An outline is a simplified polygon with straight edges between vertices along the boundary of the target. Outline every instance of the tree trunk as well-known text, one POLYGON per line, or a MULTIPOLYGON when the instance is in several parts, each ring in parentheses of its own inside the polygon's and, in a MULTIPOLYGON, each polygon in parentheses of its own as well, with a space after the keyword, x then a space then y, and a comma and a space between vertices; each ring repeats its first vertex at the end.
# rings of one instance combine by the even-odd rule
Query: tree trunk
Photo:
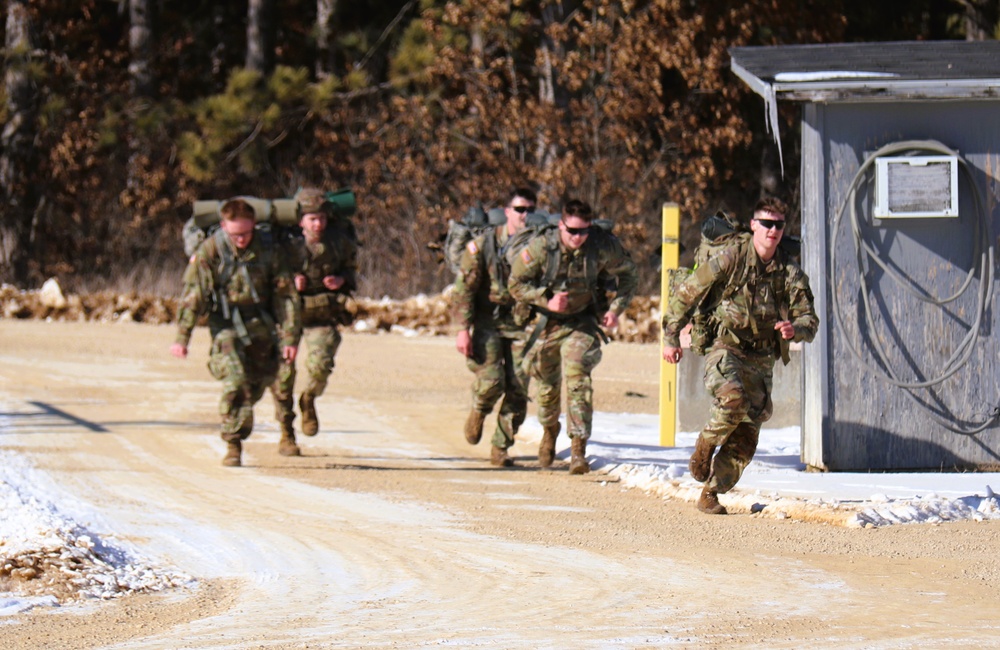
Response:
POLYGON ((263 77, 270 73, 274 65, 275 36, 276 32, 275 17, 275 0, 249 0, 248 7, 247 36, 246 68, 257 72, 263 77))
MULTIPOLYGON (((155 90, 152 68, 152 27, 154 23, 151 0, 129 0, 130 19, 129 38, 130 59, 129 66, 131 96, 129 116, 133 123, 137 116, 148 109, 150 99, 154 96, 155 90)), ((139 192, 142 186, 144 161, 149 154, 145 136, 130 126, 128 137, 129 159, 127 166, 126 186, 131 193, 139 192)))
POLYGON ((336 10, 337 0, 317 0, 316 39, 317 51, 315 69, 317 79, 324 79, 330 76, 333 71, 332 50, 331 46, 332 20, 336 10))
POLYGON ((9 0, 7 6, 5 47, 6 51, 6 64, 4 78, 8 117, 0 137, 0 192, 3 196, 3 214, 0 220, 0 279, 21 283, 26 282, 31 251, 31 226, 35 205, 35 194, 30 174, 37 164, 33 143, 36 133, 38 91, 30 72, 30 65, 34 50, 29 13, 25 1, 9 0))
POLYGON ((967 41, 981 41, 994 39, 1000 23, 1000 0, 962 0, 965 10, 965 29, 967 41))
MULTIPOLYGON (((557 72, 553 64, 555 59, 561 60, 566 56, 563 44, 556 42, 550 37, 548 28, 564 19, 565 11, 562 2, 545 5, 541 13, 542 31, 541 48, 542 68, 539 72, 539 102, 543 105, 564 109, 568 107, 568 95, 557 77, 557 72)), ((547 171, 556 161, 560 153, 555 143, 550 141, 540 129, 536 142, 536 159, 540 170, 547 171)), ((565 110, 560 111, 561 115, 566 116, 565 110)))
POLYGON ((129 41, 130 56, 129 71, 131 82, 131 91, 133 98, 139 97, 146 98, 152 97, 154 93, 154 82, 151 70, 152 48, 152 28, 153 18, 151 14, 151 0, 130 0, 129 4, 130 16, 129 41))

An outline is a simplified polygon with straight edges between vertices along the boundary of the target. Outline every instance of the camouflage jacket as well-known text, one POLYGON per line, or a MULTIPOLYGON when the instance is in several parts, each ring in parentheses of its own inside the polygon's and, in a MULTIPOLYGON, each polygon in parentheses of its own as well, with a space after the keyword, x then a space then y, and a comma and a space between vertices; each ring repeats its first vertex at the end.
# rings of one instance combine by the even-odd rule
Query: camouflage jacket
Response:
POLYGON ((214 330, 232 326, 232 309, 239 309, 242 321, 269 320, 277 327, 280 346, 295 346, 301 335, 301 321, 299 301, 284 255, 277 246, 270 252, 263 250, 267 244, 260 232, 256 233, 248 247, 239 252, 222 230, 221 235, 209 237, 198 247, 186 268, 178 318, 178 331, 176 342, 187 345, 199 315, 209 313, 209 326, 214 330), (229 279, 224 288, 216 286, 225 265, 219 245, 229 246, 234 263, 229 279))
POLYGON ((818 319, 814 311, 813 297, 806 274, 779 250, 769 262, 762 262, 748 237, 724 247, 677 285, 669 299, 662 321, 664 346, 679 347, 679 333, 690 320, 696 308, 705 300, 709 310, 709 319, 719 331, 714 344, 773 352, 777 350, 774 326, 778 321, 787 320, 793 324, 795 331, 793 341, 812 341, 818 328, 818 319))
POLYGON ((563 291, 568 292, 568 309, 561 315, 570 316, 589 312, 600 318, 607 309, 619 315, 626 309, 634 296, 637 286, 636 266, 617 238, 594 227, 582 246, 575 251, 567 250, 560 241, 557 252, 550 252, 547 237, 537 236, 513 258, 508 288, 512 298, 546 312, 548 300, 556 293, 563 291), (560 255, 558 269, 550 287, 543 280, 549 254, 560 255), (604 304, 606 281, 612 278, 617 281, 614 297, 605 311, 604 304))
POLYGON ((494 328, 506 333, 522 333, 525 327, 516 325, 512 309, 514 302, 507 289, 506 264, 490 260, 486 250, 492 246, 498 256, 503 257, 504 249, 511 237, 508 233, 506 225, 500 225, 468 241, 462 253, 452 301, 456 320, 463 328, 478 327, 494 328))
POLYGON ((352 230, 341 226, 331 221, 317 244, 308 244, 301 234, 287 238, 284 246, 293 275, 303 274, 306 278, 306 287, 301 293, 305 296, 328 292, 323 283, 323 278, 329 276, 341 276, 346 281, 338 292, 349 293, 356 289, 357 260, 357 242, 352 230))

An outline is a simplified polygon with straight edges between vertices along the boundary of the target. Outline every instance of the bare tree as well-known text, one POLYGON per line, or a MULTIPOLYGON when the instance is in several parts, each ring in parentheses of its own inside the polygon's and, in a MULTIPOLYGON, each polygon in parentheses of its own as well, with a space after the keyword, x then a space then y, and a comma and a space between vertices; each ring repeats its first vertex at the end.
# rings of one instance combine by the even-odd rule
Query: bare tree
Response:
MULTIPOLYGON (((155 89, 151 62, 152 58, 152 33, 153 20, 151 0, 129 0, 129 45, 130 53, 129 70, 131 90, 130 114, 133 121, 138 114, 147 109, 149 99, 154 95, 155 89)), ((130 190, 136 191, 142 182, 141 166, 143 161, 148 155, 148 147, 143 136, 130 127, 128 140, 129 154, 126 185, 130 190)))
POLYGON ((151 4, 150 0, 130 0, 129 4, 130 18, 129 39, 130 59, 128 70, 131 78, 131 91, 133 97, 151 97, 154 92, 154 82, 151 70, 152 46, 152 25, 151 4))
POLYGON ((276 27, 275 0, 249 0, 248 7, 246 68, 258 72, 262 77, 270 73, 274 65, 274 59, 276 27))
POLYGON ((3 195, 3 215, 0 221, 0 277, 18 282, 26 281, 30 255, 32 220, 35 208, 35 195, 30 175, 36 164, 34 141, 36 133, 38 89, 30 72, 31 60, 34 54, 34 44, 27 4, 19 0, 9 0, 7 7, 5 48, 7 57, 4 78, 8 117, 0 136, 0 191, 3 195))
MULTIPOLYGON (((565 19, 568 12, 564 2, 557 2, 543 6, 541 13, 542 40, 539 50, 540 68, 538 76, 539 102, 543 105, 547 105, 562 110, 568 106, 568 95, 561 83, 553 63, 555 59, 560 59, 565 56, 565 44, 554 40, 551 36, 552 27, 565 19)), ((549 171, 560 153, 556 145, 540 130, 536 142, 536 159, 541 170, 549 171)))
POLYGON ((331 44, 332 20, 337 8, 337 0, 317 0, 316 37, 317 54, 315 68, 316 78, 325 79, 333 72, 333 66, 331 44))
POLYGON ((1000 25, 1000 0, 959 0, 964 9, 964 22, 967 41, 975 41, 990 40, 997 37, 997 31, 1000 25))

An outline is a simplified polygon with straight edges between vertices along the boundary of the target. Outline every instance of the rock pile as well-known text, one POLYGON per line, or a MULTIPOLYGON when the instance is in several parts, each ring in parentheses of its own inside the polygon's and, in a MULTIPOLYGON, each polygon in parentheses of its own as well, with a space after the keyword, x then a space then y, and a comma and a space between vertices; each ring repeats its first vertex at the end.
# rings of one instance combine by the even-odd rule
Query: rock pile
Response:
MULTIPOLYGON (((177 299, 133 293, 100 292, 83 295, 64 295, 55 280, 49 280, 40 291, 23 291, 9 285, 0 285, 0 318, 17 319, 38 319, 60 321, 133 322, 158 324, 174 322, 178 309, 177 299)), ((426 335, 454 335, 457 326, 453 322, 449 288, 440 294, 432 296, 420 295, 402 300, 359 298, 353 300, 356 313, 355 331, 372 333, 391 332, 426 335)), ((659 298, 639 296, 621 317, 619 329, 610 336, 615 340, 650 344, 659 340, 659 298)))

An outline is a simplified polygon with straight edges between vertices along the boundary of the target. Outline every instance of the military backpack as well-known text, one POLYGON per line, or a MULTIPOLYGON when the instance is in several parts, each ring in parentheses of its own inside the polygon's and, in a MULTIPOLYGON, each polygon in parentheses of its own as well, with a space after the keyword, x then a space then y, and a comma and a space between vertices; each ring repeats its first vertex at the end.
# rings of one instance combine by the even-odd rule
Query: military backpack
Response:
POLYGON ((494 208, 486 211, 481 203, 472 207, 459 220, 450 220, 448 230, 444 244, 444 253, 445 261, 452 273, 456 275, 460 274, 460 266, 462 254, 468 242, 500 225, 506 224, 506 217, 502 208, 494 208))

